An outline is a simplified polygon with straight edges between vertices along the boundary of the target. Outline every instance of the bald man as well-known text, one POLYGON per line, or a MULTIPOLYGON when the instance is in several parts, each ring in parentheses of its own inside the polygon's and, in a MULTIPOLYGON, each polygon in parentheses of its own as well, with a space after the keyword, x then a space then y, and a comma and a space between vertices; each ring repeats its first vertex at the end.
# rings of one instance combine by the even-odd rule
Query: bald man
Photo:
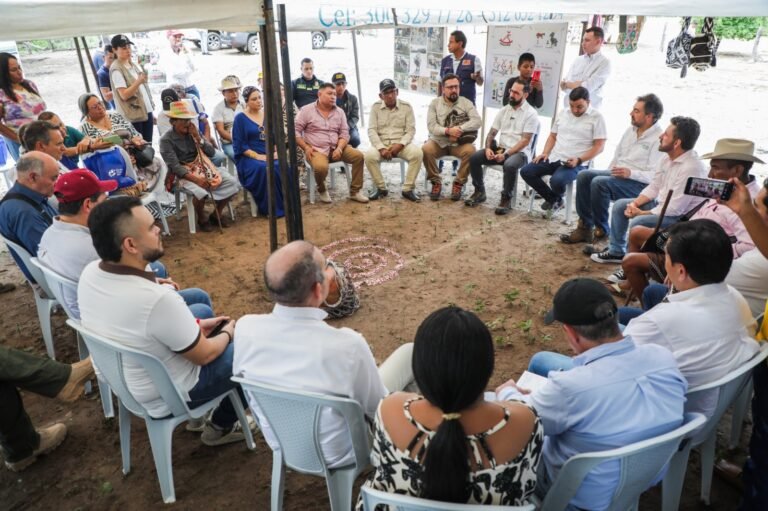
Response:
MULTIPOLYGON (((234 374, 261 383, 350 398, 359 402, 366 416, 373 420, 379 401, 390 392, 414 387, 411 367, 412 343, 401 345, 378 369, 365 337, 351 329, 333 327, 323 322, 327 315, 320 307, 328 295, 330 282, 334 274, 322 252, 314 245, 305 241, 294 241, 274 252, 263 267, 265 284, 276 304, 271 314, 247 315, 238 320, 235 330, 234 374)), ((336 414, 321 415, 320 438, 326 463, 331 468, 347 465, 355 461, 351 443, 344 420, 336 414)), ((254 401, 250 401, 251 408, 257 415, 266 441, 273 450, 279 447, 276 437, 254 401)))
MULTIPOLYGON (((22 156, 16 166, 17 180, 0 202, 0 235, 22 246, 33 256, 37 255, 38 246, 44 232, 52 223, 53 219, 58 213, 48 200, 53 194, 53 188, 59 174, 59 163, 48 154, 38 151, 30 151, 22 156)), ((12 252, 15 261, 30 282, 35 282, 21 260, 12 252)))

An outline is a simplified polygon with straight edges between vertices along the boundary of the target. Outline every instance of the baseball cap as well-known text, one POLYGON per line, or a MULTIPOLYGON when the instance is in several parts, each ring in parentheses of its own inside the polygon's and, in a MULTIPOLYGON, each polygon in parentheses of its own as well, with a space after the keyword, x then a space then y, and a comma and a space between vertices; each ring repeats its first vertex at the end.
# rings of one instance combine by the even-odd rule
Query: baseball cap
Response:
POLYGON ((167 31, 167 37, 173 37, 178 35, 182 35, 183 37, 184 33, 180 30, 176 29, 171 29, 167 31))
POLYGON ((388 78, 381 81, 379 86, 380 90, 380 92, 385 92, 386 90, 396 88, 396 84, 393 80, 388 78))
POLYGON ((553 298, 553 308, 546 314, 544 323, 548 325, 555 321, 570 325, 590 325, 617 315, 617 306, 613 297, 607 288, 597 280, 586 278, 578 278, 567 281, 563 284, 553 298))
POLYGON ((334 74, 332 78, 332 82, 334 85, 342 82, 346 83, 346 77, 344 73, 339 72, 334 74))
POLYGON ((107 180, 101 181, 90 170, 84 169, 76 169, 59 176, 54 186, 54 193, 60 203, 69 203, 93 196, 101 192, 110 192, 117 189, 118 185, 117 180, 107 180))
POLYGON ((128 45, 134 45, 134 43, 128 39, 127 35, 120 34, 116 34, 118 35, 113 36, 111 40, 111 44, 112 48, 125 47, 128 45))

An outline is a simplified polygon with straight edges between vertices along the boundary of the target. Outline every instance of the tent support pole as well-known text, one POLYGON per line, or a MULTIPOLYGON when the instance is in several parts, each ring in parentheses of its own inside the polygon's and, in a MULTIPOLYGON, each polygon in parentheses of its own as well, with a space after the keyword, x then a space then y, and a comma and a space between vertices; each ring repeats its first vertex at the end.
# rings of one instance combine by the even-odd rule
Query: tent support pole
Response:
POLYGON ((91 93, 90 86, 87 76, 82 55, 81 48, 77 37, 75 37, 74 40, 77 52, 77 54, 81 71, 84 82, 85 88, 87 93, 91 93))
POLYGON ((365 127, 364 110, 362 91, 359 66, 358 53, 357 43, 356 38, 356 29, 352 28, 352 38, 354 58, 355 70, 358 94, 359 105, 360 113, 360 121, 361 127, 365 127))
POLYGON ((84 51, 95 81, 99 95, 103 99, 101 100, 106 102, 101 91, 101 87, 99 85, 97 70, 96 69, 85 37, 81 35, 81 39, 84 51))
POLYGON ((293 93, 290 74, 291 70, 287 36, 287 24, 284 4, 279 4, 278 8, 279 20, 279 34, 283 80, 285 96, 285 110, 287 129, 287 146, 279 154, 288 156, 287 161, 289 168, 293 170, 293 175, 288 175, 283 182, 283 187, 285 200, 290 203, 291 216, 286 209, 286 220, 288 228, 288 241, 303 240, 303 222, 301 200, 299 189, 299 166, 295 133, 293 93))
POLYGON ((264 91, 266 146, 266 170, 268 197, 268 214, 270 238, 270 252, 274 252, 277 248, 277 226, 275 214, 276 186, 273 169, 274 162, 273 149, 277 138, 282 133, 281 124, 276 124, 275 109, 281 110, 279 94, 275 94, 275 88, 273 84, 273 71, 270 66, 271 62, 270 56, 274 49, 274 39, 270 39, 267 28, 271 22, 272 5, 270 1, 264 2, 265 25, 259 26, 259 39, 261 43, 262 68, 264 77, 264 91))

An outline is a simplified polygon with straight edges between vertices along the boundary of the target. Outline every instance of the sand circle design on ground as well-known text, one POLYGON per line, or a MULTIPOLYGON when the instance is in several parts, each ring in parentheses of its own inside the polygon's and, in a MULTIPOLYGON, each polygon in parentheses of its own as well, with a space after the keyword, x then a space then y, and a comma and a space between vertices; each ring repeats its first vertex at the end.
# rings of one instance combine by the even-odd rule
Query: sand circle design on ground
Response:
POLYGON ((335 241, 321 248, 327 258, 343 265, 349 273, 350 277, 356 286, 374 286, 396 278, 404 265, 404 261, 402 257, 388 240, 384 238, 361 236, 335 241))

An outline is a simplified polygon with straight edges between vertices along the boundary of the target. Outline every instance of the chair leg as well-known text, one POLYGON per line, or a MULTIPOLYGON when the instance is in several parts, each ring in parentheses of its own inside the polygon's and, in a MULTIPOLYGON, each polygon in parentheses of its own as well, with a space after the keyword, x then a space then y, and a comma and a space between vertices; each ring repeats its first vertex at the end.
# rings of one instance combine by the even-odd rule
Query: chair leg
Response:
POLYGON ((273 463, 271 487, 271 511, 282 511, 283 507, 283 496, 284 488, 285 470, 283 464, 282 454, 280 450, 273 450, 273 463))
POLYGON ((172 422, 167 420, 161 420, 145 419, 149 436, 151 448, 160 485, 163 500, 166 504, 175 502, 175 494, 172 464, 172 437, 173 429, 172 422))
POLYGON ((102 402, 102 406, 105 418, 110 418, 114 417, 114 408, 111 389, 105 380, 98 378, 99 389, 100 397, 102 402))
POLYGON ((258 209, 254 199, 251 193, 247 193, 248 200, 250 205, 251 215, 254 218, 258 217, 258 209))
POLYGON ((405 175, 406 167, 406 162, 404 161, 402 161, 398 164, 400 165, 401 177, 401 187, 403 183, 404 184, 405 175))
POLYGON ((314 172, 307 162, 305 165, 307 173, 307 184, 309 191, 309 200, 310 204, 314 204, 315 202, 316 185, 315 183, 314 172))
POLYGON ((131 466, 131 412, 120 402, 118 403, 119 423, 119 429, 120 443, 123 467, 122 470, 124 475, 130 474, 131 466))
POLYGON ((250 450, 254 450, 256 446, 253 437, 246 415, 238 394, 234 389, 229 393, 228 397, 232 403, 233 407, 240 422, 246 441, 247 446, 250 450))
POLYGON ((195 208, 193 203, 193 199, 191 195, 186 195, 187 209, 187 214, 188 218, 189 230, 191 234, 196 234, 196 213, 195 208))
POLYGON ((328 173, 330 177, 330 183, 329 188, 335 190, 335 173, 336 175, 335 169, 329 166, 329 171, 328 173))
POLYGON ((234 221, 236 220, 235 210, 234 209, 232 205, 232 201, 229 201, 228 204, 229 211, 231 219, 234 221))
POLYGON ((163 227, 163 234, 169 237, 170 232, 166 217, 164 213, 161 204, 157 199, 151 202, 154 203, 159 211, 161 223, 163 227))
POLYGON ((687 468, 690 450, 690 441, 687 440, 688 445, 674 454, 669 463, 668 468, 663 480, 662 487, 662 511, 677 511, 679 506, 684 480, 687 468))
POLYGON ((749 406, 753 392, 753 382, 751 377, 746 384, 742 392, 736 400, 734 406, 732 417, 731 434, 730 436, 729 449, 734 449, 738 447, 747 410, 749 406))
POLYGON ((329 470, 326 475, 326 481, 328 488, 332 511, 347 511, 352 508, 352 493, 353 485, 356 475, 356 468, 349 468, 351 469, 329 470))
POLYGON ((574 195, 574 183, 573 181, 567 185, 566 190, 566 195, 565 206, 566 210, 565 217, 565 223, 570 225, 572 217, 572 210, 574 195))
POLYGON ((180 220, 181 216, 181 196, 180 198, 181 193, 179 189, 174 190, 175 201, 175 205, 176 207, 175 211, 176 221, 180 220))
POLYGON ((52 359, 56 361, 52 334, 51 319, 51 314, 55 301, 50 299, 39 296, 38 292, 33 289, 33 290, 39 322, 44 342, 48 356, 52 359))
POLYGON ((716 430, 714 430, 706 440, 699 448, 701 463, 701 499, 708 507, 710 504, 710 498, 711 484, 713 475, 716 441, 716 430))

